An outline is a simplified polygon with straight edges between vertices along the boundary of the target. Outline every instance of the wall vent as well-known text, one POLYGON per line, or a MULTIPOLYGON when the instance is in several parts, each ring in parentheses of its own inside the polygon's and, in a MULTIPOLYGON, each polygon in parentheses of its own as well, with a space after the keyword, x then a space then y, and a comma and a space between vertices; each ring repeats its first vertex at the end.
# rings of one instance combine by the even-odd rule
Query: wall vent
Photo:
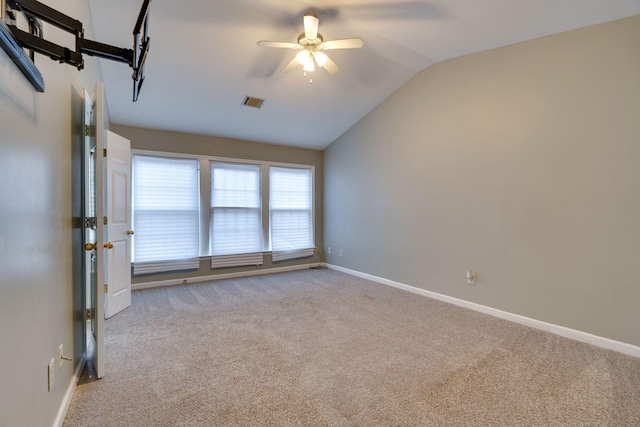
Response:
POLYGON ((245 106, 256 108, 261 108, 264 102, 264 100, 259 98, 249 96, 245 96, 245 97, 242 103, 245 106))

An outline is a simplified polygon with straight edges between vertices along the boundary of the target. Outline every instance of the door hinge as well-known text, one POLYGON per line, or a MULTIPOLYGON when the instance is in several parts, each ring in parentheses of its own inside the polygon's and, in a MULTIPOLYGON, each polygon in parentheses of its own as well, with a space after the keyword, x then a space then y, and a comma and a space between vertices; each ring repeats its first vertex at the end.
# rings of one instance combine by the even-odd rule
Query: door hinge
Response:
POLYGON ((91 320, 91 309, 86 309, 86 320, 91 320))
POLYGON ((104 293, 107 293, 108 291, 108 284, 104 284, 104 293))
POLYGON ((103 150, 103 157, 107 157, 107 150, 105 147, 103 150))
POLYGON ((109 217, 105 216, 103 218, 103 225, 107 225, 108 223, 108 218, 109 217))
POLYGON ((90 136, 90 127, 89 125, 85 125, 85 135, 86 137, 90 136))

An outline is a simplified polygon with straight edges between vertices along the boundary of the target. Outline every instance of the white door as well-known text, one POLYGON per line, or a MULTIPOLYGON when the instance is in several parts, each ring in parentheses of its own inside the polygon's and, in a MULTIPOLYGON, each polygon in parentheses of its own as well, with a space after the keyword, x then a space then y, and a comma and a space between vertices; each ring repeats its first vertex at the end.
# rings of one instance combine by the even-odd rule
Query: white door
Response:
POLYGON ((105 233, 106 269, 107 273, 105 303, 105 317, 109 318, 131 305, 131 249, 130 238, 133 233, 131 229, 131 168, 130 141, 110 131, 106 131, 106 180, 105 184, 106 196, 106 219, 105 233))

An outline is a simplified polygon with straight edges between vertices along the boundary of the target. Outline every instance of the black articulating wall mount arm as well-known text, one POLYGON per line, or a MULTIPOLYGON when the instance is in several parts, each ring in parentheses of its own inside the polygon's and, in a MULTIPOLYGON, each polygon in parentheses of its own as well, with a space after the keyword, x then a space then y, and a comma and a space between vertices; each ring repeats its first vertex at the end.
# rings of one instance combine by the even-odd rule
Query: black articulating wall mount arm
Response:
POLYGON ((82 23, 36 0, 5 0, 9 19, 6 25, 13 40, 4 31, 0 36, 3 48, 38 91, 44 92, 44 84, 40 74, 33 64, 34 52, 47 56, 54 60, 72 65, 81 71, 84 67, 83 54, 126 63, 133 69, 133 102, 137 100, 140 89, 144 80, 144 67, 149 47, 148 26, 148 13, 151 0, 143 0, 142 7, 133 32, 134 40, 133 49, 121 48, 90 40, 84 38, 84 31, 82 23), (42 24, 40 19, 75 36, 76 45, 74 50, 53 43, 43 38, 42 24), (22 12, 29 25, 29 31, 19 30, 15 24, 16 12, 22 12), (16 52, 15 44, 30 51, 31 64, 20 52, 16 52))

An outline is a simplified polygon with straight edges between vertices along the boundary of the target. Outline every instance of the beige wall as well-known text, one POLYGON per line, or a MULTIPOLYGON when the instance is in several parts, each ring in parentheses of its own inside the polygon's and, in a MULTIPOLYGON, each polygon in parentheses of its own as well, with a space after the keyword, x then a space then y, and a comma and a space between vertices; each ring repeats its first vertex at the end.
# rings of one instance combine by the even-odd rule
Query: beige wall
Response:
POLYGON ((640 345, 640 68, 640 16, 617 21, 446 61, 424 70, 325 150, 325 245, 334 249, 327 262, 425 289, 635 345, 640 345), (476 270, 479 282, 475 287, 466 284, 465 271, 476 270), (339 258, 337 248, 342 248, 345 254, 339 258))
POLYGON ((179 272, 145 275, 131 278, 133 283, 140 283, 188 278, 192 278, 245 271, 250 271, 321 262, 323 258, 322 250, 323 244, 323 186, 324 182, 322 152, 314 150, 296 148, 214 137, 115 125, 111 125, 111 130, 131 140, 131 145, 133 149, 202 155, 251 160, 310 165, 315 166, 315 242, 318 249, 315 256, 296 260, 285 261, 272 264, 270 255, 264 257, 264 265, 257 268, 252 266, 248 267, 227 268, 211 270, 209 258, 202 258, 198 271, 179 272))
MULTIPOLYGON (((49 426, 53 424, 83 351, 82 255, 80 219, 80 164, 82 104, 81 93, 83 86, 91 90, 100 76, 98 61, 85 56, 86 68, 82 71, 37 54, 35 61, 45 80, 45 94, 36 93, 4 52, 0 51, 0 361, 0 426, 49 426), (59 344, 64 344, 65 354, 74 358, 73 363, 66 362, 60 370, 55 363, 55 383, 52 392, 47 391, 47 364, 52 357, 56 358, 59 344)), ((53 7, 83 22, 88 38, 93 35, 87 0, 57 0, 53 7)), ((66 34, 45 27, 46 39, 66 45, 70 39, 66 34)), ((123 72, 130 72, 123 65, 123 72)))

